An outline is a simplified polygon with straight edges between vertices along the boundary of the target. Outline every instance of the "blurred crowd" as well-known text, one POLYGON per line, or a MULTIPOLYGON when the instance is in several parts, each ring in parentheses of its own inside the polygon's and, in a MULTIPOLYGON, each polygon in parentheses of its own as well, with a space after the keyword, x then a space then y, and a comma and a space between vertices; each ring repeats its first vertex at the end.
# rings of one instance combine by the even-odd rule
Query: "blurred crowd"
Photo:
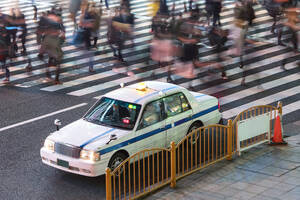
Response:
MULTIPOLYGON (((207 73, 220 73, 222 79, 227 80, 225 61, 237 57, 239 61, 240 68, 244 68, 243 57, 245 53, 245 46, 255 45, 257 41, 247 38, 247 33, 250 28, 255 29, 255 22, 256 16, 253 6, 259 3, 267 10, 274 22, 270 31, 277 36, 279 45, 291 46, 293 53, 298 54, 298 35, 299 28, 299 10, 296 6, 297 0, 266 0, 259 2, 255 0, 237 0, 233 9, 234 19, 230 29, 222 28, 221 16, 223 0, 205 0, 205 8, 200 8, 200 1, 194 0, 188 0, 181 5, 175 0, 150 0, 147 15, 152 17, 151 33, 153 37, 150 43, 149 52, 149 59, 159 66, 154 68, 151 76, 155 76, 157 70, 167 71, 167 82, 175 82, 174 77, 180 76, 191 80, 189 86, 192 90, 192 81, 198 78, 195 69, 208 67, 207 73), (209 48, 215 57, 209 60, 203 60, 199 55, 200 48, 209 48), (229 39, 233 41, 233 45, 225 45, 229 39)), ((89 60, 89 72, 95 73, 93 57, 99 52, 98 43, 99 38, 106 38, 109 47, 118 61, 127 66, 127 62, 122 53, 125 47, 135 48, 135 20, 138 16, 132 12, 130 0, 120 0, 119 6, 110 8, 109 1, 70 0, 68 7, 69 16, 74 25, 74 32, 70 43, 80 50, 89 60), (105 33, 101 35, 100 28, 105 33)), ((54 84, 61 84, 59 77, 64 54, 62 47, 66 41, 66 32, 63 22, 63 13, 65 8, 55 4, 48 12, 38 12, 37 6, 33 3, 33 14, 32 19, 37 22, 36 39, 39 46, 38 58, 45 62, 45 71, 46 81, 54 81, 54 84), (55 67, 55 78, 52 80, 50 67, 55 67)), ((26 45, 27 30, 25 17, 19 8, 12 8, 8 14, 0 13, 0 61, 2 65, 2 70, 5 74, 4 83, 8 83, 10 79, 9 63, 18 56, 22 56, 27 60, 28 64, 25 69, 29 72, 32 70, 31 59, 27 56, 26 45)), ((246 71, 240 84, 245 85, 246 71)), ((286 59, 282 59, 282 68, 285 69, 286 59)))

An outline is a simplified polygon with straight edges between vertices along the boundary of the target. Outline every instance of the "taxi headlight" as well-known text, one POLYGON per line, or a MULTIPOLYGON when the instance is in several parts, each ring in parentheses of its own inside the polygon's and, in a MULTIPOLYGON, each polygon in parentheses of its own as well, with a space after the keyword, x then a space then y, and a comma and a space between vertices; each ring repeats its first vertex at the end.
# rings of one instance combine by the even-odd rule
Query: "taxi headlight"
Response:
POLYGON ((51 151, 54 152, 54 150, 55 142, 51 140, 47 139, 46 139, 44 143, 44 146, 46 149, 51 151))
POLYGON ((99 161, 100 159, 100 153, 98 152, 86 150, 82 149, 84 150, 81 150, 80 154, 80 158, 86 160, 95 161, 99 161))

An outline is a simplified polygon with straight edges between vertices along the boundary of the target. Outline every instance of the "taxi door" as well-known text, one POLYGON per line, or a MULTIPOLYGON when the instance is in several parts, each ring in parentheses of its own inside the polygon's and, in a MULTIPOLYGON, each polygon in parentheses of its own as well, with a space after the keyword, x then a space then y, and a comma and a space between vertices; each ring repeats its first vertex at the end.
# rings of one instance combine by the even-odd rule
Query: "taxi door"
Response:
POLYGON ((163 98, 166 115, 167 116, 166 123, 167 126, 171 126, 171 128, 167 130, 167 136, 166 145, 170 146, 170 142, 174 141, 176 144, 180 141, 185 137, 190 126, 192 122, 191 118, 192 118, 193 113, 190 105, 187 99, 184 94, 182 92, 170 95, 163 98))
POLYGON ((135 147, 136 147, 136 151, 142 150, 147 148, 160 147, 165 147, 166 139, 166 129, 164 109, 163 102, 161 98, 160 100, 156 100, 151 102, 146 105, 142 113, 142 116, 139 122, 136 133, 136 137, 139 141, 135 147))

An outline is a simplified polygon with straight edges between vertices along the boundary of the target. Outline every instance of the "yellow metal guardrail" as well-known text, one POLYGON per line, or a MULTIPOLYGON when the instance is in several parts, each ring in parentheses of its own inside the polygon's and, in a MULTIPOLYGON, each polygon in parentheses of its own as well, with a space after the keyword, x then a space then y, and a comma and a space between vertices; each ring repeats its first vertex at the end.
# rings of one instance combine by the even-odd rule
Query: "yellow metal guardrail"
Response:
POLYGON ((277 107, 269 105, 265 105, 255 106, 247 109, 237 115, 233 121, 233 129, 232 127, 233 134, 236 137, 235 140, 237 144, 240 148, 244 148, 245 149, 259 143, 267 140, 270 144, 270 140, 272 135, 272 130, 274 130, 275 122, 275 121, 277 114, 282 118, 282 103, 280 102, 279 101, 277 107), (258 135, 251 137, 251 138, 240 141, 240 144, 237 143, 238 141, 238 128, 239 122, 243 121, 260 116, 261 116, 264 115, 268 117, 269 125, 268 123, 269 129, 269 130, 258 135))
POLYGON ((175 181, 194 172, 224 159, 231 160, 233 155, 237 150, 237 145, 246 146, 250 146, 264 140, 267 137, 265 133, 243 141, 239 144, 237 128, 238 122, 244 120, 268 113, 270 118, 270 126, 269 135, 275 124, 276 112, 282 117, 282 104, 278 102, 278 107, 266 105, 252 107, 240 113, 233 121, 228 119, 228 125, 211 125, 199 128, 191 132, 176 145, 173 141, 168 149, 160 148, 146 149, 131 156, 118 166, 112 173, 108 167, 106 170, 106 200, 127 199, 135 199, 147 194, 168 184, 173 188, 177 186, 175 181))

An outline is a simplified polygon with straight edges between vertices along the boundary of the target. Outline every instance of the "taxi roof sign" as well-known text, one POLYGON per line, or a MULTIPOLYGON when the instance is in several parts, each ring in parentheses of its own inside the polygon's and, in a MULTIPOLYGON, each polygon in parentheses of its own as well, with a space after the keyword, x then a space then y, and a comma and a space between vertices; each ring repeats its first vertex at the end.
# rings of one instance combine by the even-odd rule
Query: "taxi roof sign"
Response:
POLYGON ((136 90, 141 91, 146 91, 147 87, 145 83, 146 82, 140 82, 142 83, 138 83, 136 90))

